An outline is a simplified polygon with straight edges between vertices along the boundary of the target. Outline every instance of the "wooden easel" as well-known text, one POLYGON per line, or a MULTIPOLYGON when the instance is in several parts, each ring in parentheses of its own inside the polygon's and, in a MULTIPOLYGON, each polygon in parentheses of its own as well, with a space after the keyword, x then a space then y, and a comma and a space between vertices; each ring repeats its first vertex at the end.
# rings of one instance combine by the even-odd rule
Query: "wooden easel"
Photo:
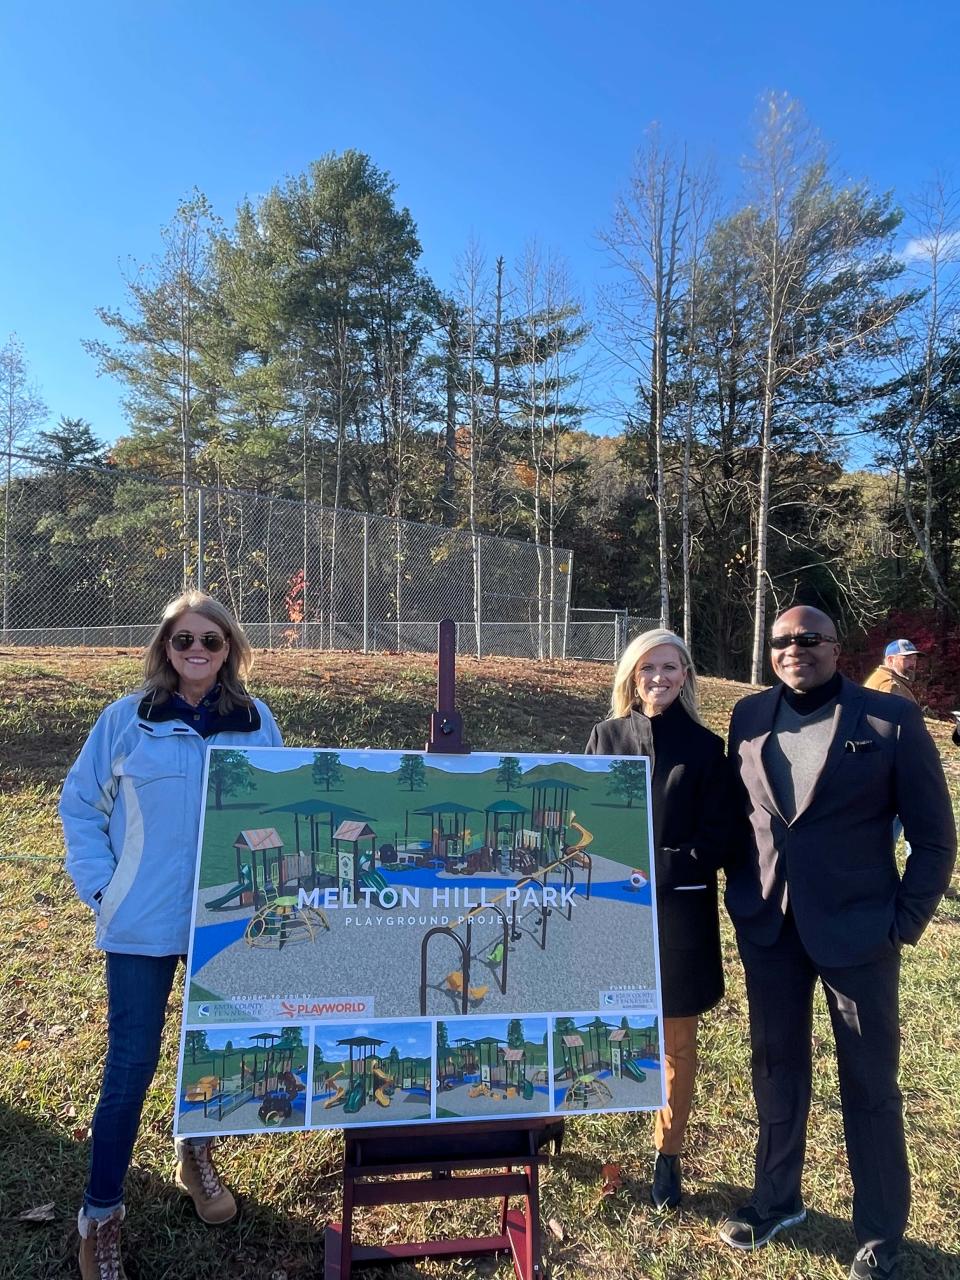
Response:
MULTIPOLYGON (((564 1121, 545 1117, 517 1118, 506 1121, 470 1121, 461 1123, 349 1129, 344 1131, 342 1222, 328 1225, 324 1238, 325 1255, 324 1280, 349 1280, 363 1266, 438 1257, 471 1256, 510 1251, 517 1280, 540 1280, 544 1277, 539 1210, 539 1169, 549 1158, 548 1147, 560 1151, 564 1121), (355 1207, 429 1203, 493 1197, 500 1201, 498 1234, 480 1237, 461 1237, 404 1244, 359 1247, 351 1240, 355 1207), (454 1170, 486 1170, 463 1176, 452 1177, 454 1170), (511 1197, 522 1201, 521 1209, 510 1209, 511 1197)), ((427 753, 464 754, 471 750, 463 741, 462 718, 455 708, 456 623, 448 619, 439 624, 437 706, 431 716, 427 753)))

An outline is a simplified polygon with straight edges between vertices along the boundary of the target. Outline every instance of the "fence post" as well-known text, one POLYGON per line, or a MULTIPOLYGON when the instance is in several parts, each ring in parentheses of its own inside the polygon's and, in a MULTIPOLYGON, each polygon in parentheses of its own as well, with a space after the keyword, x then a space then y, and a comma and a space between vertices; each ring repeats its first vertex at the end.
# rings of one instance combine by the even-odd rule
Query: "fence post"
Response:
POLYGON ((363 653, 369 653, 369 515, 365 513, 363 519, 362 555, 363 559, 362 574, 362 607, 363 629, 363 653))
POLYGON ((204 591, 204 491, 202 487, 197 490, 197 553, 196 586, 198 591, 204 591))
POLYGON ((567 577, 562 638, 562 659, 566 659, 567 655, 572 589, 574 554, 572 550, 567 553, 567 577))
POLYGON ((482 573, 481 548, 482 540, 481 535, 475 535, 475 594, 474 607, 475 615, 477 656, 478 660, 482 657, 482 573))

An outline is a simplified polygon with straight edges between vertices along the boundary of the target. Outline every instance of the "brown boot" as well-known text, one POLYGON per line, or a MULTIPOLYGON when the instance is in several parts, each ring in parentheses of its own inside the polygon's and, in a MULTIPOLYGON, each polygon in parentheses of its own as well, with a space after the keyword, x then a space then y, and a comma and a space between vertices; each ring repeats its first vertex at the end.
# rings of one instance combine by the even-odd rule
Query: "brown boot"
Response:
POLYGON ((122 1204, 106 1218, 98 1219, 87 1217, 82 1210, 78 1216, 78 1229, 81 1239, 78 1261, 82 1280, 127 1280, 120 1251, 121 1224, 125 1215, 122 1204))
POLYGON ((212 1138, 201 1143, 178 1139, 176 1143, 178 1162, 175 1177, 176 1184, 179 1189, 190 1196, 200 1219, 209 1225, 221 1225, 230 1221, 236 1216, 237 1206, 233 1195, 222 1183, 211 1157, 212 1138))

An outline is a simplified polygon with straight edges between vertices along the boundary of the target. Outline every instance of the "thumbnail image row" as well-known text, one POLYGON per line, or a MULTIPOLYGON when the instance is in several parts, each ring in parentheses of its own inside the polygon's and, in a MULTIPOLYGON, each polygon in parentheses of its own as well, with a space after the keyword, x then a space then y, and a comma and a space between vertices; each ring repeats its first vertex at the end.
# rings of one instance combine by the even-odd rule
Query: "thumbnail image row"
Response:
POLYGON ((200 1028, 186 1030, 178 1094, 177 1134, 256 1132, 276 1127, 295 1129, 551 1114, 652 1109, 662 1105, 659 1027, 655 1014, 614 1015, 574 1014, 550 1016, 397 1020, 356 1023, 200 1028))

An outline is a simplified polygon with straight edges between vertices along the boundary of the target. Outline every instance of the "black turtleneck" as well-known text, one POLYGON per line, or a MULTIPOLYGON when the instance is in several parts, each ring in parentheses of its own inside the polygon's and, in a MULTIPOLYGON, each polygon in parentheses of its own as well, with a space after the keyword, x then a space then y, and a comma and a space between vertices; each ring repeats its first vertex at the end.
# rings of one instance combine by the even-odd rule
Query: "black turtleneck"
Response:
POLYGON ((823 684, 807 691, 800 692, 783 685, 783 697, 789 707, 799 715, 806 716, 820 709, 839 695, 843 677, 836 671, 833 676, 823 684))

